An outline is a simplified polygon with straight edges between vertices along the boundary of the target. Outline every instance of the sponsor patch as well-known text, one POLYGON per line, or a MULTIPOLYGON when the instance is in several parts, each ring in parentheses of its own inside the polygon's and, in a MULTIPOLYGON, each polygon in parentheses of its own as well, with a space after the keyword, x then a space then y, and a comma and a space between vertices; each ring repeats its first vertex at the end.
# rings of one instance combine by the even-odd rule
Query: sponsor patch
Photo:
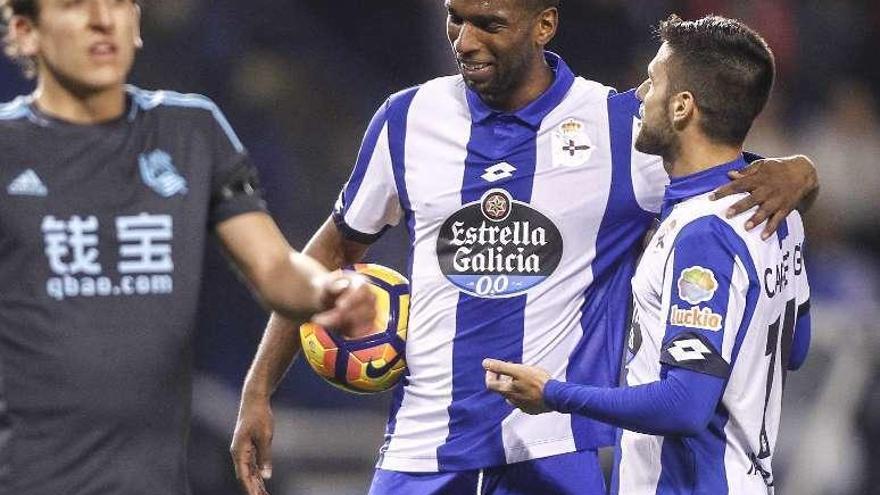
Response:
POLYGON ((683 300, 695 305, 710 300, 719 286, 712 270, 699 266, 692 266, 682 271, 678 279, 677 284, 679 297, 683 300))
POLYGON ((477 201, 467 204, 450 216, 441 226, 436 248, 441 271, 451 283, 466 292, 476 296, 489 298, 508 297, 523 293, 548 278, 556 270, 562 256, 563 242, 560 231, 550 219, 526 203, 514 200, 505 189, 496 188, 488 191, 477 201))
POLYGON ((699 329, 714 331, 718 331, 722 328, 723 318, 720 314, 713 312, 710 308, 695 306, 688 309, 679 308, 678 305, 673 305, 670 311, 669 321, 671 325, 699 329))

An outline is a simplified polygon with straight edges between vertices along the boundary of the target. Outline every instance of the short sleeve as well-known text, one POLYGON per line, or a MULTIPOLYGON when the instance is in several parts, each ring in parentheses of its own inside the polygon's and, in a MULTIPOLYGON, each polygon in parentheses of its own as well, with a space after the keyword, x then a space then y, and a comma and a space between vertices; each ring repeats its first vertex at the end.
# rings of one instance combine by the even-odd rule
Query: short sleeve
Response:
POLYGON ((668 309, 666 316, 666 327, 661 354, 661 362, 665 365, 683 368, 724 378, 728 376, 734 359, 732 346, 744 320, 749 321, 754 310, 757 292, 761 289, 756 276, 747 266, 753 266, 745 244, 732 228, 717 217, 711 216, 698 219, 685 226, 674 241, 673 249, 664 271, 663 307, 668 309))
POLYGON ((364 136, 352 174, 342 190, 334 208, 333 218, 341 233, 348 239, 367 244, 374 242, 390 227, 398 223, 403 214, 393 173, 391 156, 388 137, 388 111, 389 103, 387 100, 375 114, 364 136))
POLYGON ((209 217, 209 223, 212 227, 239 214, 267 210, 259 186, 258 174, 246 150, 224 115, 215 104, 209 103, 207 107, 211 113, 209 134, 212 157, 211 198, 209 217))

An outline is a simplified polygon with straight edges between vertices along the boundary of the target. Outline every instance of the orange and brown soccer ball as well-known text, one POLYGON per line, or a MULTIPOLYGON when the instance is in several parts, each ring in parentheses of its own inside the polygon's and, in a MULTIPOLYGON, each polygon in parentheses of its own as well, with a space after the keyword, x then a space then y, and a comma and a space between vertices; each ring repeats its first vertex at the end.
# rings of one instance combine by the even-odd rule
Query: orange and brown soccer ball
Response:
POLYGON ((307 361, 317 374, 335 386, 350 392, 366 394, 380 392, 390 389, 400 380, 406 367, 405 358, 405 345, 409 312, 410 292, 409 282, 404 276, 389 268, 375 264, 357 264, 344 269, 356 271, 367 279, 376 298, 376 308, 375 333, 356 339, 345 339, 339 334, 312 323, 303 324, 299 329, 303 351, 307 361))

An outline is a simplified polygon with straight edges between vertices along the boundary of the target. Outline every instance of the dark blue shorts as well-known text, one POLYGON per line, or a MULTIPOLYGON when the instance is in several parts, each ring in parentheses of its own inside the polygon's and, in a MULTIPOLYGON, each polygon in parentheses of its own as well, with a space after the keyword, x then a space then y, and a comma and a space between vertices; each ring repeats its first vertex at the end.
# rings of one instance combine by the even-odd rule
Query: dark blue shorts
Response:
POLYGON ((596 451, 588 450, 479 470, 433 473, 408 473, 377 469, 368 495, 582 495, 604 495, 606 491, 604 479, 596 451))

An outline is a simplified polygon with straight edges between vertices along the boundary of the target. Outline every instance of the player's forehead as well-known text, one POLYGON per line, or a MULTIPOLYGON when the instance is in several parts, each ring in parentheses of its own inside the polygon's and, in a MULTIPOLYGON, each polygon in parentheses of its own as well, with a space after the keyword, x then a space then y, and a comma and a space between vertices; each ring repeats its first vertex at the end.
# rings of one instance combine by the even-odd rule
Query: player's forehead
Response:
POLYGON ((507 18, 515 15, 526 9, 527 0, 445 0, 445 4, 448 11, 461 17, 482 16, 494 16, 507 18))
POLYGON ((648 65, 648 74, 651 78, 664 77, 666 73, 669 60, 672 54, 671 49, 668 43, 664 42, 658 50, 658 51, 648 65))

